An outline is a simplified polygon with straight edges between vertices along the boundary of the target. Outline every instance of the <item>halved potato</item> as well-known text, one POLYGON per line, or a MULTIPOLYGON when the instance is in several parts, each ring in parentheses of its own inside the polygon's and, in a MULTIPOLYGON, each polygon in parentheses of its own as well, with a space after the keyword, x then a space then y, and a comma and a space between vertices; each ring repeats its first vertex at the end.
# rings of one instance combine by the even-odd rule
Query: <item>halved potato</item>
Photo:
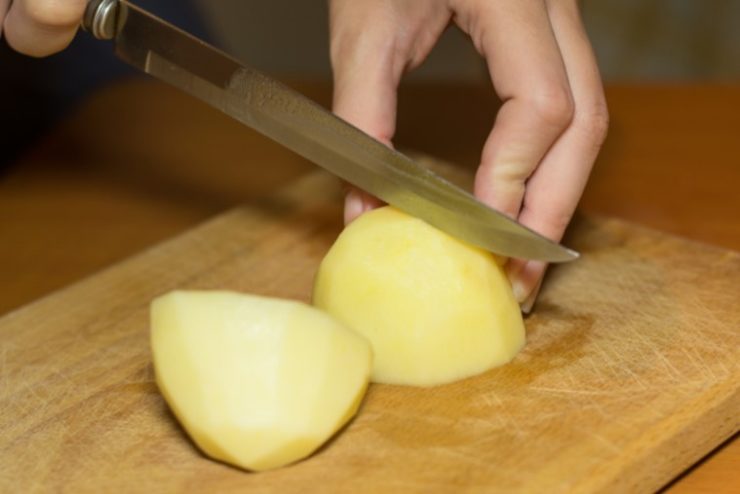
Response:
POLYGON ((301 303, 221 291, 174 291, 155 300, 151 308, 151 340, 157 383, 166 400, 185 429, 200 448, 209 456, 251 470, 263 470, 278 467, 306 457, 326 441, 356 413, 366 390, 371 364, 371 349, 366 341, 321 311, 301 303))
POLYGON ((443 384, 477 374, 510 361, 524 345, 525 335, 521 313, 503 269, 492 254, 459 241, 424 222, 390 207, 384 207, 364 214, 350 224, 340 235, 322 262, 315 282, 313 303, 370 340, 374 354, 374 365, 371 378, 375 382, 423 386, 443 384))

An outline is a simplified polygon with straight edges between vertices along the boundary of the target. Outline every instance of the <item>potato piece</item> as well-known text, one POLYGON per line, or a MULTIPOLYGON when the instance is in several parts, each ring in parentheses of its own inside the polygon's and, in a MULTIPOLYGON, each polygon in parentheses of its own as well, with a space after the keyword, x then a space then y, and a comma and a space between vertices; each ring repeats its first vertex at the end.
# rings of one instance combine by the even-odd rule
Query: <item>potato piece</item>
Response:
POLYGON ((251 470, 263 470, 282 466, 308 456, 327 440, 356 413, 367 386, 372 359, 369 344, 362 338, 319 310, 301 303, 221 291, 176 291, 156 299, 151 306, 151 341, 157 383, 168 404, 193 440, 206 454, 216 459, 251 470))
POLYGON ((464 243, 419 220, 391 207, 385 207, 364 214, 350 224, 338 238, 322 262, 314 286, 314 304, 366 337, 373 347, 374 363, 371 380, 375 382, 422 386, 431 386, 450 382, 480 373, 511 360, 524 345, 525 335, 521 312, 502 268, 492 254, 464 243))

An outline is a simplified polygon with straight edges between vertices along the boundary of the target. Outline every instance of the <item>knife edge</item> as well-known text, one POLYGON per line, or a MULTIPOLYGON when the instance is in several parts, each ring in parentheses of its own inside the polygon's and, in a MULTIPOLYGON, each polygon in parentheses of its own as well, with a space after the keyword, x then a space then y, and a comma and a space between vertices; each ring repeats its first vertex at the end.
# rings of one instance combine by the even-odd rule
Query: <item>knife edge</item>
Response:
POLYGON ((333 173, 377 196, 381 199, 465 241, 504 256, 529 258, 552 262, 570 261, 578 256, 576 252, 555 243, 479 202, 473 196, 397 151, 387 147, 286 86, 238 62, 202 41, 130 4, 121 0, 117 21, 116 52, 122 59, 148 73, 194 96, 324 167, 333 173))

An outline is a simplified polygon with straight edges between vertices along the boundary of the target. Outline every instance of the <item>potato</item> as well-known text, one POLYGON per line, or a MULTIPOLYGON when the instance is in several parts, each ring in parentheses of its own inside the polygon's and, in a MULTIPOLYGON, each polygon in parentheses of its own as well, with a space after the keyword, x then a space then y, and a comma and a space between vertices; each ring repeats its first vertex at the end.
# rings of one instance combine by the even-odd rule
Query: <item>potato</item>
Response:
POLYGON ((374 359, 371 381, 406 385, 429 386, 447 383, 480 373, 510 361, 524 345, 525 335, 521 312, 502 268, 492 254, 464 243, 419 220, 391 207, 385 207, 363 214, 343 231, 321 263, 315 282, 313 297, 314 304, 366 337, 373 347, 374 359))
POLYGON ((357 411, 367 386, 372 360, 369 344, 362 338, 319 310, 301 303, 221 291, 176 291, 156 299, 151 306, 151 342, 157 383, 167 402, 189 435, 206 454, 216 459, 251 470, 264 470, 282 466, 310 455, 348 421, 357 411))

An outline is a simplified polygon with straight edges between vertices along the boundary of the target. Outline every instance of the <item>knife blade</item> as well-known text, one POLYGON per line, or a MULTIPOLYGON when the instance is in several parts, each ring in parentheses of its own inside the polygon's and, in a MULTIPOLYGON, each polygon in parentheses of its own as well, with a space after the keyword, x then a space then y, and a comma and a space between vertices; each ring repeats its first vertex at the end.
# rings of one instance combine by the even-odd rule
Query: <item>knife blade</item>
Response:
POLYGON ((93 0, 88 5, 82 26, 97 38, 112 40, 118 57, 137 68, 201 100, 272 139, 350 183, 462 240, 503 256, 558 262, 570 261, 578 257, 577 253, 542 236, 480 202, 472 196, 401 153, 391 149, 302 95, 273 79, 239 62, 215 48, 125 0, 93 0))

